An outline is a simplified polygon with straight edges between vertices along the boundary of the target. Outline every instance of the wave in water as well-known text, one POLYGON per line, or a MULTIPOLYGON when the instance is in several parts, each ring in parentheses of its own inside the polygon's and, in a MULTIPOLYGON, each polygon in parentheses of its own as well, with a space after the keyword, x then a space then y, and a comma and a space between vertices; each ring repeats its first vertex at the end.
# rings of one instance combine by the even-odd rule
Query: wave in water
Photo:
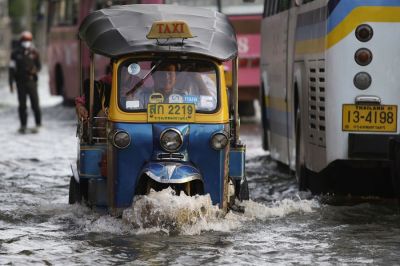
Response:
POLYGON ((135 234, 164 233, 168 235, 196 235, 206 231, 229 232, 238 228, 249 222, 266 221, 271 218, 282 218, 293 213, 309 213, 320 207, 316 200, 286 199, 274 203, 268 206, 251 200, 237 204, 245 209, 243 213, 230 211, 226 214, 215 205, 213 205, 209 195, 197 196, 175 195, 175 191, 169 188, 158 192, 153 191, 148 195, 136 197, 131 207, 124 211, 121 219, 97 212, 78 204, 72 205, 60 204, 48 204, 43 201, 34 207, 20 208, 18 214, 9 209, 7 217, 0 216, 0 220, 7 224, 12 221, 24 221, 28 223, 47 222, 72 227, 78 232, 97 233, 107 232, 118 235, 135 234))

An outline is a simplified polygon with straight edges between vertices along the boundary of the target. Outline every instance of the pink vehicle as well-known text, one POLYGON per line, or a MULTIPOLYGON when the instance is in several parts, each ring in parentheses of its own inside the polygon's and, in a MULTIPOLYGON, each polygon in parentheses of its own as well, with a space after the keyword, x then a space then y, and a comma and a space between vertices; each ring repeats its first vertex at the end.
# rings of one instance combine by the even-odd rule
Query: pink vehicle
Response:
MULTIPOLYGON (((78 27, 83 20, 90 12, 112 5, 122 4, 155 3, 160 3, 160 0, 115 0, 111 1, 97 0, 53 0, 48 2, 48 15, 49 13, 48 27, 49 34, 48 41, 48 58, 49 80, 50 90, 52 95, 62 95, 64 99, 64 103, 72 103, 75 97, 80 94, 79 77, 79 44, 77 36, 78 27)), ((98 71, 96 77, 104 75, 108 62, 107 58, 97 57, 96 64, 105 67, 97 67, 98 71)), ((82 62, 84 68, 89 69, 89 60, 82 62)), ((83 52, 88 54, 88 51, 83 52)))
MULTIPOLYGON (((254 115, 254 110, 253 101, 259 98, 260 76, 260 71, 259 67, 260 61, 260 35, 261 15, 231 15, 230 19, 237 33, 237 37, 239 56, 239 70, 238 74, 239 90, 239 110, 242 115, 254 115)), ((230 66, 228 63, 226 68, 230 71, 230 66)))

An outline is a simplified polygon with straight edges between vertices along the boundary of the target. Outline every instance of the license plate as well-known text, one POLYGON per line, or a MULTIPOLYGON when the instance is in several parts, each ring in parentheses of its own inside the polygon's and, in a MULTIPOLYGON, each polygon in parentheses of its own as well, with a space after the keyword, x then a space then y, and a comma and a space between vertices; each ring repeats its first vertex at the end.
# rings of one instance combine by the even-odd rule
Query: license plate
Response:
POLYGON ((342 110, 342 130, 345 131, 375 132, 397 132, 397 105, 364 105, 348 104, 344 104, 342 110))
POLYGON ((196 109, 194 104, 159 104, 148 104, 148 122, 194 122, 196 109))

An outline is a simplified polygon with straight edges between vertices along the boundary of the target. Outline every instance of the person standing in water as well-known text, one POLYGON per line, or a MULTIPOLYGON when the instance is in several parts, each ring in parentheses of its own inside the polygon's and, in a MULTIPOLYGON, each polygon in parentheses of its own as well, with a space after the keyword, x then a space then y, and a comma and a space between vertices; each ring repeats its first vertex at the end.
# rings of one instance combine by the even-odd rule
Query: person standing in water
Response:
POLYGON ((11 93, 14 93, 14 82, 16 83, 17 89, 19 107, 18 108, 20 123, 19 133, 26 133, 27 127, 27 97, 29 97, 35 120, 36 127, 31 130, 36 134, 41 126, 41 112, 39 103, 38 88, 38 73, 41 69, 41 65, 39 53, 32 43, 32 35, 28 30, 21 33, 18 45, 12 52, 9 67, 9 84, 11 93))

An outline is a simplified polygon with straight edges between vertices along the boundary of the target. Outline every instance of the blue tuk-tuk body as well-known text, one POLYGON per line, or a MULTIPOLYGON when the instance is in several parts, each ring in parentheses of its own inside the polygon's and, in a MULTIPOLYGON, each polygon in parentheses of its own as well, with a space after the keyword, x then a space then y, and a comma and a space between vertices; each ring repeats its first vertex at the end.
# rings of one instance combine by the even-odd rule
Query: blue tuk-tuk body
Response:
POLYGON ((80 121, 80 143, 77 164, 72 166, 74 175, 70 184, 70 203, 85 201, 91 206, 104 207, 114 213, 131 206, 135 196, 147 194, 152 189, 159 190, 169 187, 189 195, 209 194, 213 203, 226 210, 233 202, 234 198, 248 199, 248 191, 245 173, 245 146, 239 141, 239 122, 237 106, 237 47, 235 35, 231 25, 223 14, 202 8, 162 5, 132 5, 114 7, 93 12, 85 19, 80 27, 79 38, 89 49, 91 57, 90 72, 90 91, 87 96, 90 116, 87 121, 80 121), (113 66, 111 90, 107 106, 103 108, 102 116, 94 113, 94 53, 111 58, 113 66), (186 90, 195 77, 202 90, 192 88, 190 92, 177 91, 168 95, 153 91, 146 96, 147 87, 157 87, 160 76, 165 73, 164 66, 175 64, 175 90, 180 80, 186 90), (225 81, 223 62, 232 60, 233 77, 232 88, 228 88, 225 81), (129 86, 123 86, 125 80, 129 80, 129 86), (204 90, 206 82, 208 91, 204 90))

